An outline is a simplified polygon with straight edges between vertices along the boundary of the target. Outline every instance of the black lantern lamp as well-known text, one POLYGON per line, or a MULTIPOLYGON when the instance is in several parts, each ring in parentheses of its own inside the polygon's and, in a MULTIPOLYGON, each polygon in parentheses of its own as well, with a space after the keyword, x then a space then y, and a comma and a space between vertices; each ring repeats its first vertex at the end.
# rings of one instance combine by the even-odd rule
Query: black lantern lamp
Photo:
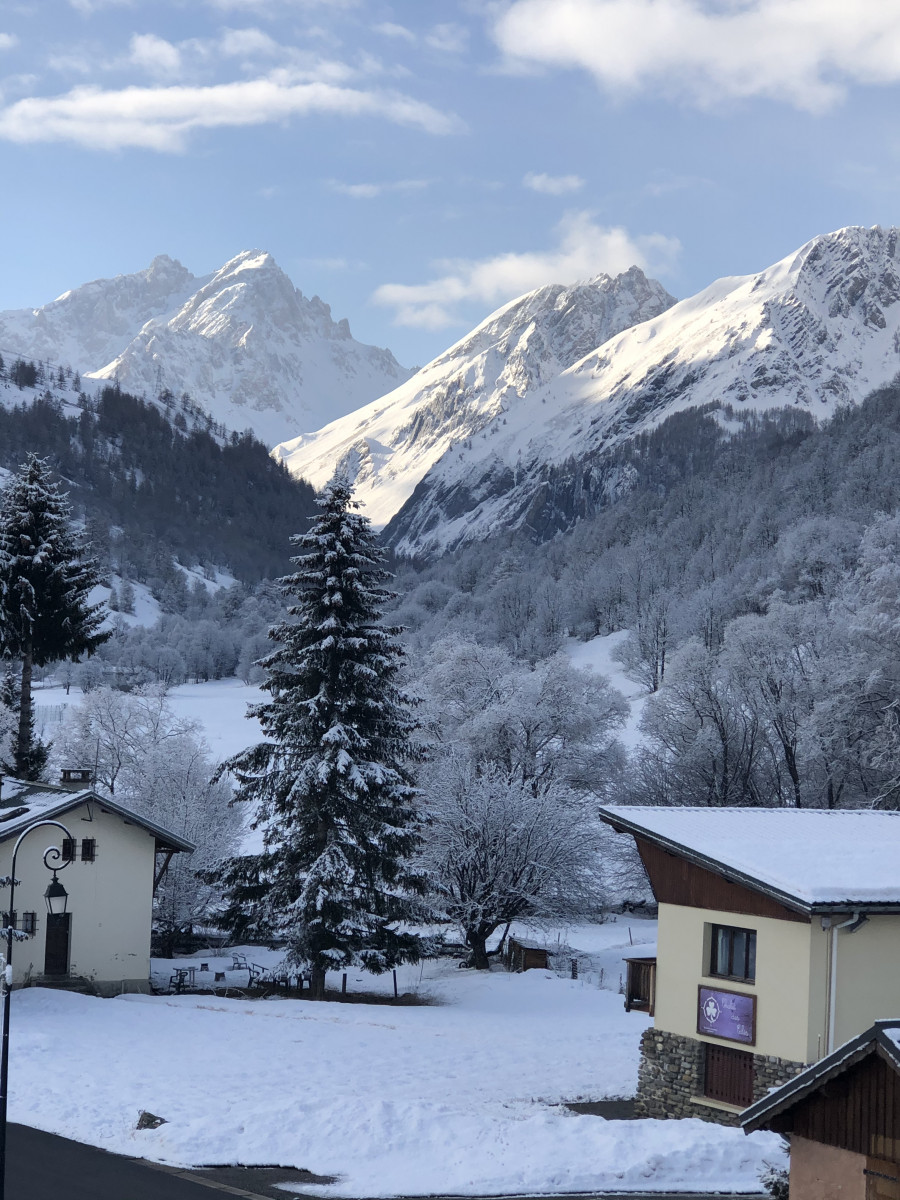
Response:
MULTIPOLYGON (((10 1001, 13 978, 12 953, 15 938, 13 926, 10 922, 6 927, 5 968, 3 975, 3 1024, 0 1042, 0 1200, 6 1200, 6 1147, 8 1092, 9 1038, 11 1008, 10 1001)), ((57 868, 62 870, 73 859, 57 846, 50 846, 43 854, 44 867, 53 871, 53 877, 44 894, 49 915, 65 915, 69 896, 57 876, 57 868)), ((20 846, 26 837, 38 828, 53 827, 60 831, 68 842, 73 845, 72 835, 65 825, 54 819, 44 819, 33 823, 21 832, 13 849, 10 874, 8 878, 9 896, 7 921, 11 922, 15 907, 17 859, 20 846)), ((2 957, 2 943, 0 943, 0 957, 2 957)))
POLYGON ((58 881, 57 875, 54 870, 53 879, 45 891, 44 895, 48 911, 52 915, 62 915, 66 913, 68 894, 62 883, 58 881))

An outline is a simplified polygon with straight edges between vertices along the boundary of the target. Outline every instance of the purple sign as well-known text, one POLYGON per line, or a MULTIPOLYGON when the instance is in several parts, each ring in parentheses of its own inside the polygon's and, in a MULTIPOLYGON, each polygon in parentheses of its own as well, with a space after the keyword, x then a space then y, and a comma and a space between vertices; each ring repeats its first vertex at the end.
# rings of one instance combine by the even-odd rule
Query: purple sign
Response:
POLYGON ((756 999, 754 995, 710 988, 700 985, 699 990, 697 1032, 750 1045, 755 1043, 755 1015, 756 999))

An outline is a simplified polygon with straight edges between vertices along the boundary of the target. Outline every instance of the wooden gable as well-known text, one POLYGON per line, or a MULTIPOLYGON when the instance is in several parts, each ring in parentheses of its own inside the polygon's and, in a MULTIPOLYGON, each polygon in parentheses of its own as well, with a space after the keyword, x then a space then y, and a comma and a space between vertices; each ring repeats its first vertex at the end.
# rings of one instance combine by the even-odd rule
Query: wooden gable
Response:
POLYGON ((835 1077, 827 1078, 808 1095, 766 1121, 764 1127, 780 1133, 795 1134, 810 1140, 857 1153, 894 1161, 900 1160, 900 1077, 894 1064, 887 1060, 880 1049, 872 1044, 871 1053, 835 1077))
POLYGON ((662 848, 647 839, 635 836, 636 845, 653 890, 657 902, 794 921, 809 924, 811 919, 809 915, 787 907, 766 894, 741 885, 662 848))

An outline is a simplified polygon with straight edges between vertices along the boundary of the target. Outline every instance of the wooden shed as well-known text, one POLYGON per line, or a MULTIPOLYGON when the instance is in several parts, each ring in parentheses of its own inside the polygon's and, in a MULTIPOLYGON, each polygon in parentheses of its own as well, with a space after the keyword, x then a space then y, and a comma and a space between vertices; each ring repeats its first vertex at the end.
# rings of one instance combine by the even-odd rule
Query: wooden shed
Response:
POLYGON ((508 940, 505 958, 507 969, 513 972, 519 972, 531 969, 548 969, 550 965, 549 960, 549 953, 546 947, 539 944, 511 937, 508 940))
POLYGON ((740 1120, 746 1133, 761 1129, 785 1134, 791 1143, 790 1200, 900 1200, 900 1020, 878 1021, 874 1026, 746 1109, 740 1120))

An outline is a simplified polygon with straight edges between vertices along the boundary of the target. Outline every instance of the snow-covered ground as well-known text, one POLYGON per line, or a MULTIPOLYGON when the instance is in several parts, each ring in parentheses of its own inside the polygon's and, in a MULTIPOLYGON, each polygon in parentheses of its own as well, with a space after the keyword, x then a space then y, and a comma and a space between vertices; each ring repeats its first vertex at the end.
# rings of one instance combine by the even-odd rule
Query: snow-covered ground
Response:
POLYGON ((638 728, 647 696, 646 690, 624 673, 621 663, 612 655, 622 645, 629 635, 627 630, 593 638, 587 643, 570 638, 566 645, 566 650, 574 666, 584 669, 589 669, 608 678, 610 682, 628 701, 631 712, 617 735, 629 751, 641 745, 643 740, 638 728))
MULTIPOLYGON (((263 736, 257 721, 246 718, 247 706, 267 697, 258 687, 245 685, 239 678, 229 678, 197 684, 187 684, 171 689, 166 696, 177 716, 198 722, 214 759, 218 761, 260 740, 263 736)), ((55 725, 62 721, 66 707, 78 704, 82 696, 81 690, 73 686, 67 697, 64 686, 39 686, 35 690, 36 726, 40 735, 52 739, 55 725)))
POLYGON ((334 1185, 290 1188, 330 1196, 381 1197, 390 1195, 540 1193, 604 1190, 757 1191, 759 1169, 783 1159, 778 1137, 726 1129, 700 1121, 612 1121, 569 1113, 558 1102, 630 1095, 634 1092, 639 1038, 648 1021, 640 1013, 625 1014, 619 995, 537 970, 520 975, 460 971, 452 961, 431 962, 401 971, 400 989, 427 992, 436 1003, 419 1007, 323 1004, 294 1000, 246 1001, 197 996, 93 998, 39 989, 16 992, 13 1001, 10 1118, 122 1153, 183 1165, 233 1162, 292 1165, 338 1179, 334 1185), (166 1118, 157 1130, 135 1130, 141 1109, 166 1118))

